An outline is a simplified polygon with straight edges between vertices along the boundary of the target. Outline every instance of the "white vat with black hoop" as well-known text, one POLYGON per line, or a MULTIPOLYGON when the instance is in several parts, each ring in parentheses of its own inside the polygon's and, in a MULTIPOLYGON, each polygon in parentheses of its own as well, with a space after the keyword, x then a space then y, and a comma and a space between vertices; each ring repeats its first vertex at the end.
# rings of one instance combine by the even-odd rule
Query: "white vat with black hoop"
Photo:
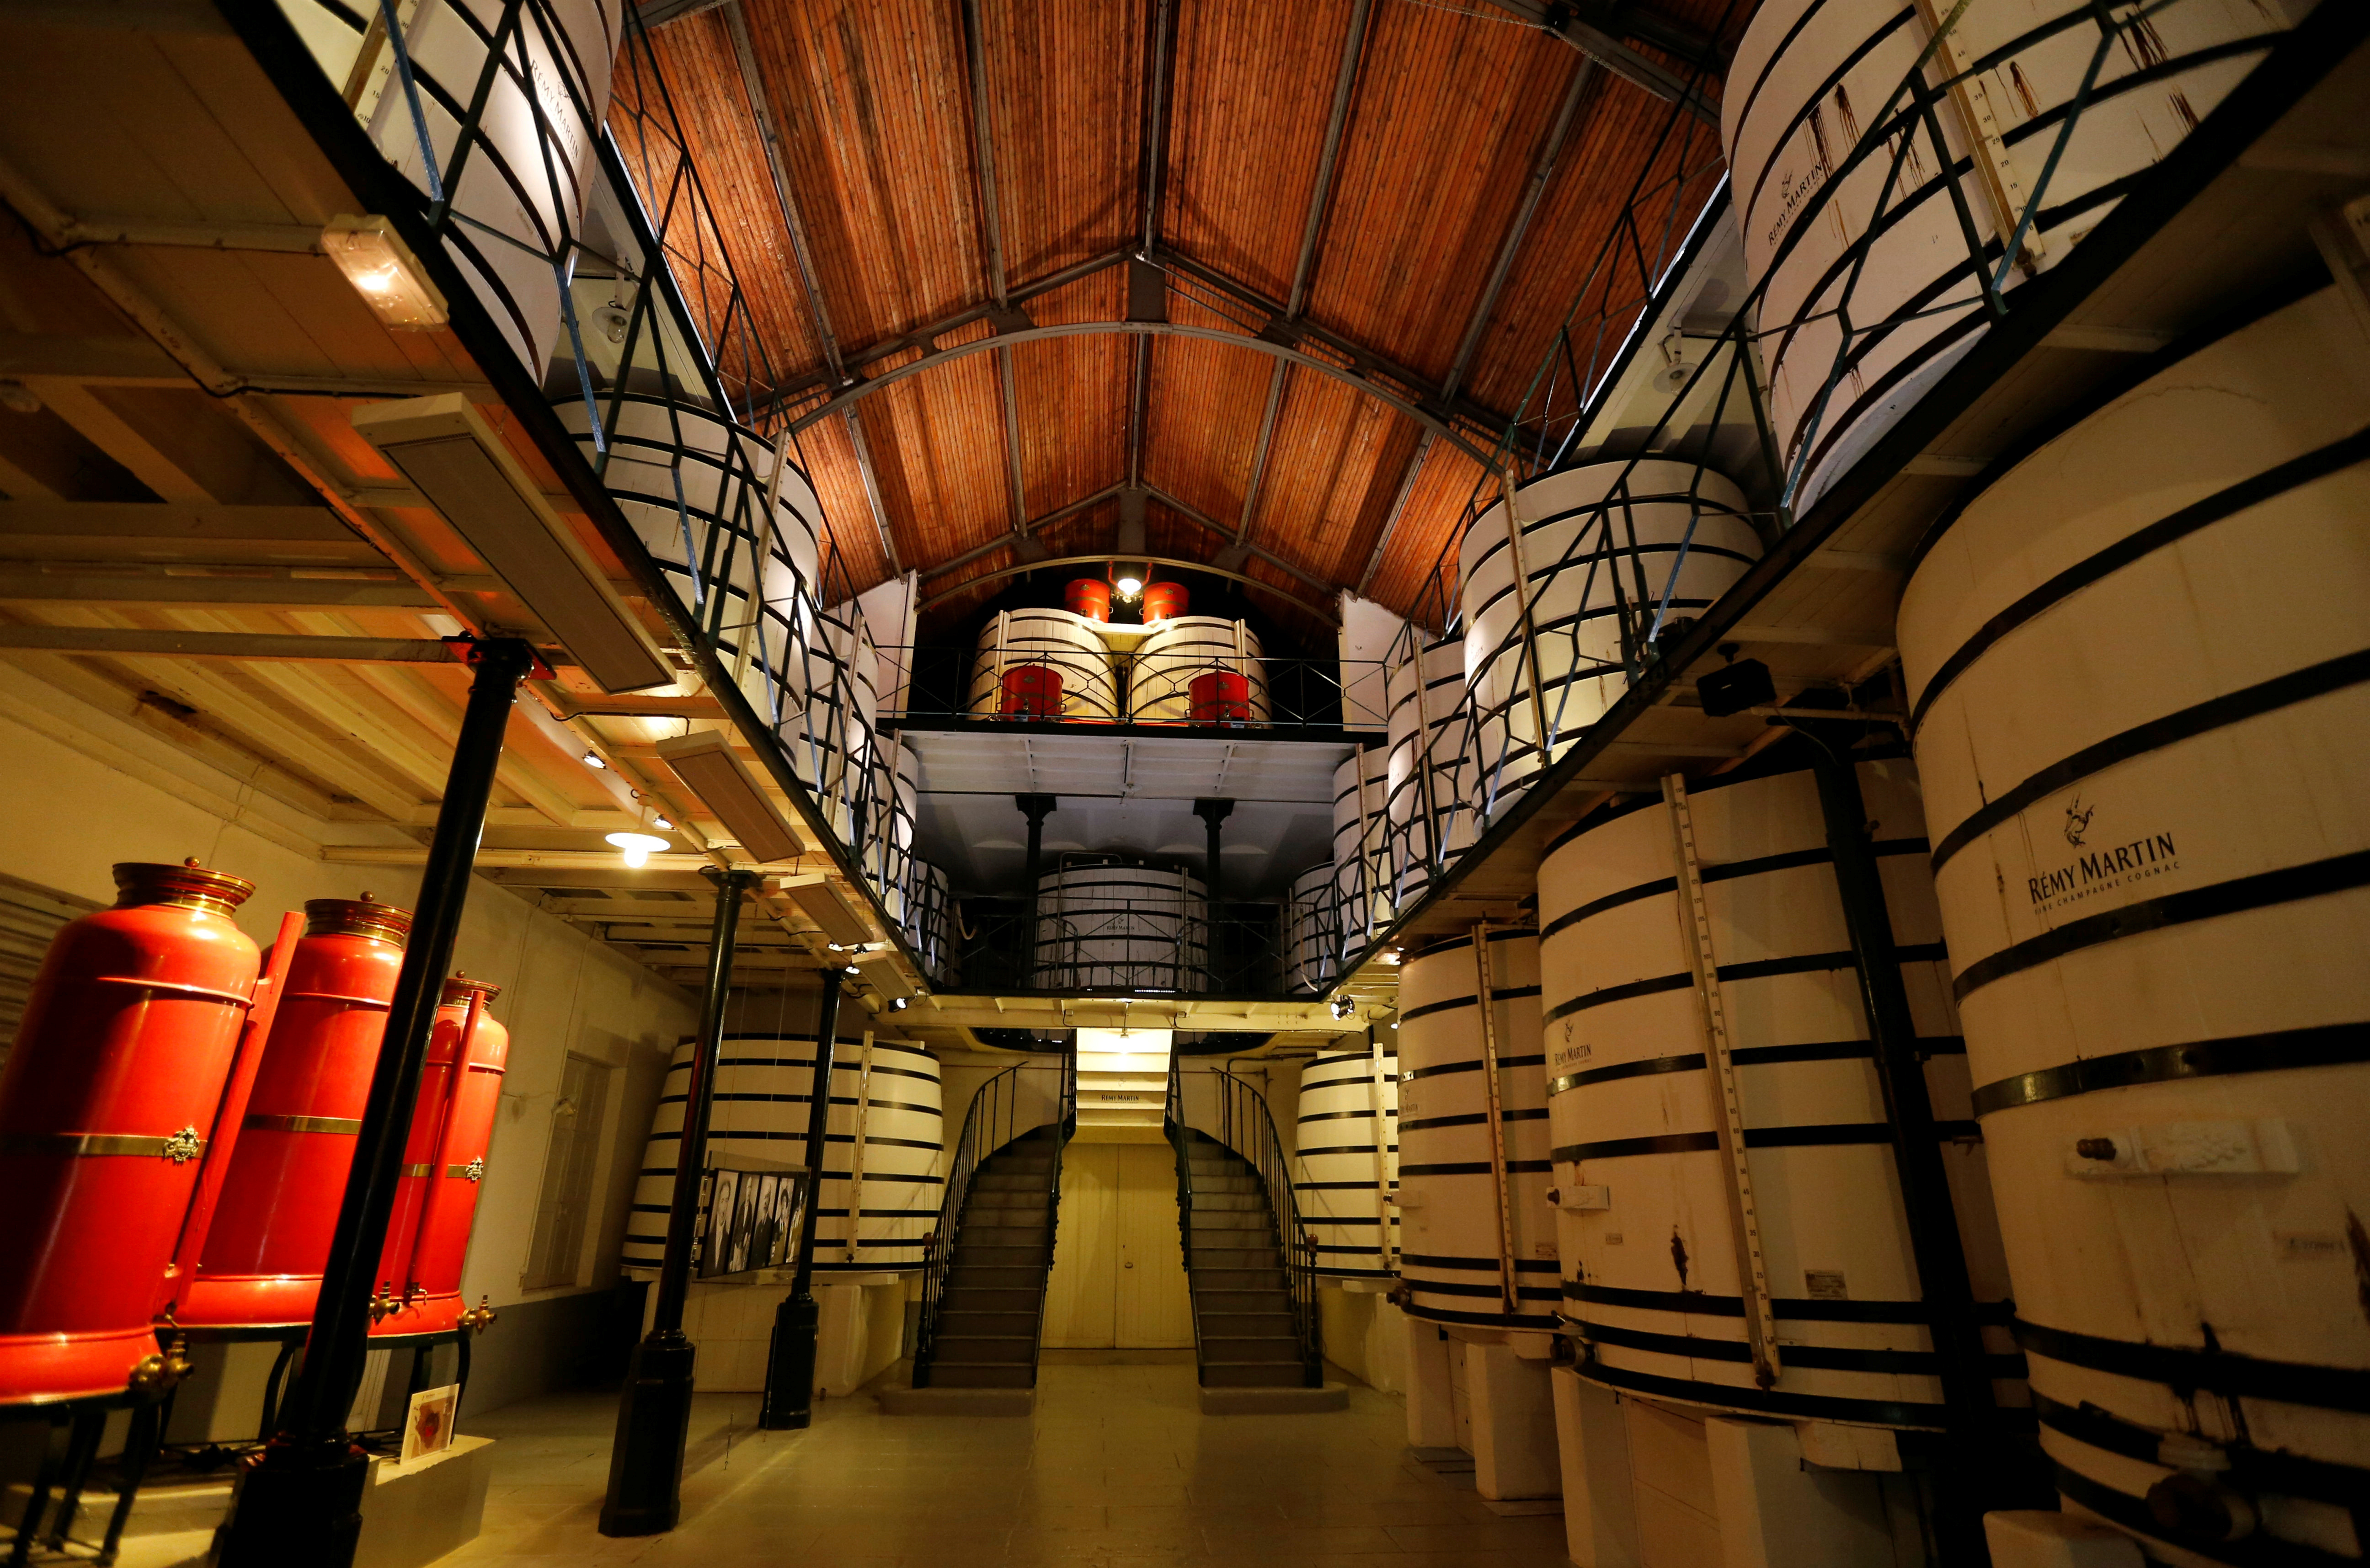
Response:
POLYGON ((2264 314, 2088 411, 1980 492, 1927 545, 1905 592, 1899 626, 1944 923, 2036 1403, 2065 1496, 2137 1531, 2151 1529, 2150 1491, 2238 1499, 2261 1519, 2249 1551, 2329 1545, 2318 1521, 2370 1495, 2370 1321, 2362 1297, 2370 1221, 2370 363, 2356 319, 2333 288, 2264 314))
MULTIPOLYGON (((940 1207, 944 1139, 939 1063, 930 1053, 915 1045, 875 1039, 868 1063, 861 1039, 842 1037, 834 1042, 823 1171, 815 1213, 815 1268, 820 1273, 905 1272, 921 1266, 940 1207), (862 1209, 851 1235, 851 1208, 862 1209)), ((814 1073, 814 1036, 729 1033, 721 1039, 708 1146, 711 1167, 768 1169, 803 1164, 814 1073)), ((678 1044, 656 1108, 619 1261, 627 1270, 656 1269, 662 1262, 683 1125, 692 1041, 678 1044)))
POLYGON ((1363 748, 1338 767, 1334 775, 1333 864, 1337 893, 1336 904, 1345 964, 1355 963, 1375 934, 1389 926, 1395 906, 1391 897, 1386 806, 1388 752, 1382 746, 1363 748))
POLYGON ((1998 274, 2003 242, 2023 224, 2022 265, 2008 271, 2006 288, 2059 264, 2259 62, 2307 5, 2269 0, 2200 0, 2095 8, 2082 0, 2003 0, 1957 6, 1941 0, 1774 0, 1755 12, 1726 77, 1721 122, 1750 282, 1766 286, 1756 321, 1780 458, 1803 473, 1794 510, 1804 509, 1983 335, 1990 317, 1980 285, 1998 274), (1903 87, 1928 51, 1927 82, 1950 84, 1926 114, 1903 87), (1953 19, 1939 45, 1928 24, 1939 14, 1953 19))
POLYGON ((1977 1419, 1963 1401, 2022 1404, 2004 1320, 2007 1281, 1947 979, 1915 771, 1897 750, 1855 766, 1894 960, 1906 997, 1917 1108, 1904 1108, 1901 1136, 1926 1122, 1927 1150, 1898 1149, 1818 786, 1808 767, 1700 781, 1685 797, 1728 1071, 1712 1051, 1700 951, 1681 923, 1686 897, 1674 805, 1660 795, 1635 798, 1584 818, 1553 845, 1540 870, 1543 992, 1567 1316, 1591 1349, 1582 1375, 1618 1390, 1770 1416, 1933 1429, 1977 1419), (1921 1225, 1957 1256, 1965 1286, 1925 1286, 1914 1232, 1921 1225), (1743 1142, 1741 1160, 1722 1147, 1730 1086, 1743 1142), (1759 1277, 1739 1249, 1741 1224, 1759 1236, 1759 1277), (1923 1178, 1939 1201, 1916 1213, 1904 1194, 1923 1178), (1926 1162, 1903 1182, 1904 1158, 1926 1162))
POLYGON ((1492 928, 1480 958, 1471 934, 1436 941, 1405 961, 1399 981, 1401 1275, 1408 1285, 1408 1313, 1458 1329, 1554 1332, 1559 1295, 1554 1222, 1547 1193, 1551 1182, 1551 1147, 1539 1005, 1540 977, 1537 932, 1530 928, 1492 928), (1485 964, 1490 1000, 1486 1016, 1481 998, 1485 964))
POLYGON ((1383 1277, 1392 1274, 1399 1239, 1397 1208, 1386 1200, 1397 1186, 1398 1055, 1389 1045, 1359 1043, 1356 1049, 1320 1052, 1300 1068, 1293 1184, 1301 1215, 1314 1239, 1317 1272, 1342 1277, 1383 1277))

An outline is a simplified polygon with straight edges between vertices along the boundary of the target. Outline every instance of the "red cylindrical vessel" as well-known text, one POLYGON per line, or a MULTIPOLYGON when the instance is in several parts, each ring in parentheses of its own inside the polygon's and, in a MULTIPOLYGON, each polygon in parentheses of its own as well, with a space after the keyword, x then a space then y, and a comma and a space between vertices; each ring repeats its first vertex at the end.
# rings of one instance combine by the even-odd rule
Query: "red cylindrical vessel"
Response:
POLYGON ((194 1281, 176 1309, 177 1320, 186 1326, 265 1326, 309 1322, 335 1228, 412 916, 365 897, 362 900, 307 901, 305 934, 298 941, 194 1281))
POLYGON ((1108 621, 1112 588, 1105 581, 1090 578, 1073 579, 1065 587, 1065 605, 1068 611, 1096 621, 1108 621))
POLYGON ((1001 710, 1006 717, 1059 719, 1063 712, 1064 680, 1060 671, 1045 665, 1023 664, 1007 669, 1003 675, 1001 710))
POLYGON ((453 1072, 459 1056, 467 1009, 467 994, 454 1001, 454 981, 448 981, 443 993, 423 1066, 376 1278, 388 1298, 401 1298, 414 1283, 413 1260, 422 1212, 435 1170, 434 1161, 449 1103, 453 1072))
POLYGON ((1142 593, 1142 620, 1146 626, 1186 614, 1190 600, 1187 586, 1179 582, 1164 582, 1146 584, 1142 593))
POLYGON ((158 1281, 172 1259, 261 963, 259 948, 229 918, 254 885, 191 861, 180 866, 136 863, 116 865, 117 905, 74 920, 53 940, 29 996, 13 1051, 0 1078, 0 1404, 118 1391, 157 1348, 151 1323, 158 1281))
POLYGON ((1190 721, 1192 724, 1217 726, 1248 723, 1251 716, 1248 677, 1239 673, 1218 671, 1197 675, 1190 683, 1190 721))
POLYGON ((451 1033, 455 1043, 443 1116, 431 1159, 400 1305, 374 1326, 379 1336, 443 1332, 454 1329, 464 1310, 460 1286, 506 1064, 509 1039, 506 1029, 486 1010, 500 987, 457 974, 445 983, 434 1032, 451 1033))

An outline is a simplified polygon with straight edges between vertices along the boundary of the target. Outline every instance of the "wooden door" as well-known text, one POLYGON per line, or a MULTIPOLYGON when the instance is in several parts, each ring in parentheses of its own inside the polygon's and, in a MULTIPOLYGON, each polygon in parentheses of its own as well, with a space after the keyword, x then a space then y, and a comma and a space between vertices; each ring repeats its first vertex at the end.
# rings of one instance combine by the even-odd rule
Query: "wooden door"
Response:
POLYGON ((1073 1143, 1064 1152, 1060 1216, 1054 1263, 1049 1285, 1041 1343, 1054 1348, 1178 1348, 1193 1344, 1191 1306, 1178 1226, 1173 1156, 1168 1145, 1073 1143))

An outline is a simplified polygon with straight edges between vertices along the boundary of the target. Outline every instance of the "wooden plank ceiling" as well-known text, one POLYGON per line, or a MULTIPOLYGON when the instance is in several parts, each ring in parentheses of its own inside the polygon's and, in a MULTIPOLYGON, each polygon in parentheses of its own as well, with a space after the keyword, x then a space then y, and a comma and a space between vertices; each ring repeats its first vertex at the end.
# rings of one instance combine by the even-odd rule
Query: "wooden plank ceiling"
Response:
MULTIPOLYGON (((1012 566, 1022 532, 1057 557, 1115 548, 1122 486, 1142 486, 1151 552, 1235 565, 1331 617, 1329 587, 1362 589, 1398 611, 1421 613, 1486 470, 1470 455, 1365 388, 1247 345, 1262 337, 1364 375, 1370 386, 1432 413, 1485 453, 1524 400, 1667 123, 1669 106, 1490 0, 646 0, 653 48, 758 324, 780 397, 859 582, 918 568, 926 599, 1012 566), (1015 331, 1145 318, 1130 290, 1130 255, 1154 263, 1167 322, 1222 336, 1089 333, 952 353, 1015 331), (936 354, 946 361, 870 389, 863 386, 936 354)), ((1753 0, 1661 0, 1610 10, 1640 55, 1686 69, 1644 40, 1713 34, 1721 59, 1751 13, 1753 0)), ((1708 193, 1714 170, 1666 201, 1682 227, 1708 193)), ((931 632, 973 607, 986 585, 946 601, 931 632)))

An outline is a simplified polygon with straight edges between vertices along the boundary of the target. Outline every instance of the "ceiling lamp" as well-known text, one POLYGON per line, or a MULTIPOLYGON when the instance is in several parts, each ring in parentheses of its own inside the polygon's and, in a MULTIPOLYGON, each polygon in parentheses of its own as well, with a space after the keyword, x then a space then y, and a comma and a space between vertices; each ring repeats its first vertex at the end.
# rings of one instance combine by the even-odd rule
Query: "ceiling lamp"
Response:
POLYGON ((625 864, 630 868, 639 869, 645 866, 651 853, 668 849, 671 846, 667 839, 650 834, 621 830, 605 835, 605 841, 622 851, 625 864))
POLYGON ((678 674, 569 523, 545 500, 539 486, 477 409, 461 394, 440 395, 365 404, 352 413, 352 425, 445 520, 486 566, 607 693, 629 692, 674 684, 678 674))
POLYGON ((799 836, 760 787, 759 782, 731 752, 729 737, 719 731, 700 731, 658 743, 658 755, 737 840, 744 857, 760 864, 795 858, 802 851, 799 836))
POLYGON ((1130 562, 1116 566, 1113 585, 1116 595, 1123 602, 1134 602, 1141 594, 1145 586, 1145 570, 1141 564, 1130 562))
POLYGON ((421 330, 443 327, 449 319, 447 303, 385 217, 339 215, 325 225, 320 245, 378 318, 390 329, 421 330))

